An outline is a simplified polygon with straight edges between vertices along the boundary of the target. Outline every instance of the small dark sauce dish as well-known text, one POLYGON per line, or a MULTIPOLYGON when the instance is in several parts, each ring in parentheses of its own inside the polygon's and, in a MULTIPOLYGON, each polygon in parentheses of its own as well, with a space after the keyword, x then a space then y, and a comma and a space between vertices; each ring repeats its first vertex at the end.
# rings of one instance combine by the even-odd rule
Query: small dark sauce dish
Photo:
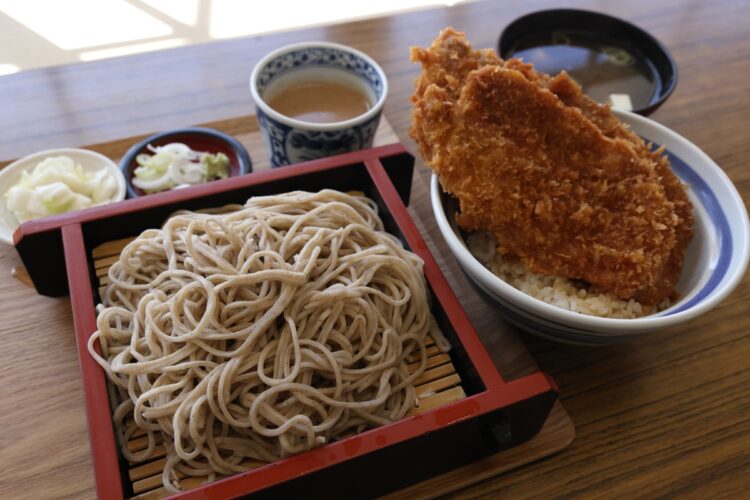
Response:
POLYGON ((149 194, 136 187, 132 183, 134 171, 137 166, 136 157, 141 153, 154 154, 147 148, 149 144, 153 146, 163 146, 170 143, 183 143, 195 151, 204 152, 215 154, 220 152, 225 154, 230 162, 230 177, 252 173, 252 164, 249 154, 239 141, 224 133, 212 129, 195 127, 178 129, 157 134, 149 137, 131 147, 119 163, 119 167, 125 178, 128 198, 134 198, 149 194))
MULTIPOLYGON (((548 47, 555 44, 554 37, 558 34, 568 34, 575 38, 597 41, 602 46, 613 47, 621 50, 632 56, 640 69, 652 83, 651 96, 639 105, 633 102, 633 111, 644 116, 649 115, 665 102, 675 89, 678 77, 677 66, 668 49, 654 37, 640 28, 619 18, 596 12, 574 9, 554 9, 535 12, 521 17, 509 24, 502 32, 498 44, 498 52, 503 59, 515 58, 515 54, 529 49, 544 40, 549 40, 548 47)), ((610 93, 628 93, 619 88, 615 76, 610 93)), ((568 71, 575 80, 575 68, 568 68, 564 66, 560 68, 568 71)), ((583 84, 585 93, 587 85, 583 82, 578 82, 583 84)))

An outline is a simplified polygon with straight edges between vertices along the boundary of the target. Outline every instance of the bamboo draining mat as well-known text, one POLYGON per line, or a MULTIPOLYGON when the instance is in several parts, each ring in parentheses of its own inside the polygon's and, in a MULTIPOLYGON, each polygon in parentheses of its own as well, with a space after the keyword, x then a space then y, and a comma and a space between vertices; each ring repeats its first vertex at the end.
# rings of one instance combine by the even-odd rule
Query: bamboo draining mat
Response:
MULTIPOLYGON (((448 354, 441 352, 435 344, 433 339, 429 338, 427 344, 427 362, 426 369, 415 381, 417 405, 409 414, 412 415, 465 398, 466 395, 461 385, 461 379, 452 363, 448 354)), ((162 486, 162 473, 165 461, 166 450, 159 436, 156 441, 157 446, 153 456, 154 460, 147 463, 131 463, 128 473, 136 498, 143 499, 157 499, 169 494, 162 486)), ((126 238, 105 243, 92 250, 92 257, 98 282, 99 295, 102 296, 108 282, 107 274, 110 268, 119 257, 121 251, 134 238, 126 238)), ((141 450, 148 446, 148 440, 144 432, 135 433, 127 445, 128 449, 133 452, 141 450)), ((199 486, 205 482, 205 478, 180 476, 180 485, 183 490, 191 489, 199 486)), ((408 368, 411 373, 419 367, 418 353, 414 353, 409 360, 408 368)), ((246 462, 248 469, 261 464, 246 462)))

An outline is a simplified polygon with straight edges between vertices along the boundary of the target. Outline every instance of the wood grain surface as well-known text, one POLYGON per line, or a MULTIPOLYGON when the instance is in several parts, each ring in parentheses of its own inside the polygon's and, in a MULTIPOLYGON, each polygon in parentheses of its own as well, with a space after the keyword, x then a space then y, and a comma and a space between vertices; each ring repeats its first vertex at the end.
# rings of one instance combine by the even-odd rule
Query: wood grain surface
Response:
MULTIPOLYGON (((492 352, 525 352, 508 347, 524 341, 542 369, 552 374, 561 386, 562 400, 577 427, 577 439, 564 452, 454 493, 459 497, 654 497, 664 495, 699 498, 750 497, 750 279, 746 276, 734 293, 716 309, 686 325, 642 338, 629 344, 600 348, 568 347, 517 334, 481 302, 469 314, 492 352)), ((0 77, 0 159, 9 159, 47 148, 90 144, 253 113, 247 83, 251 67, 268 51, 288 43, 313 39, 332 40, 362 49, 381 63, 389 77, 390 93, 385 113, 400 138, 408 147, 409 98, 417 68, 408 62, 408 46, 428 44, 442 27, 452 25, 467 32, 477 46, 494 47, 502 28, 519 15, 542 8, 562 6, 549 0, 523 2, 489 1, 271 36, 234 40, 116 59, 38 70, 0 77)), ((0 271, 7 277, 0 281, 0 370, 2 374, 0 428, 0 497, 35 496, 90 497, 93 485, 87 454, 69 446, 70 439, 86 440, 81 393, 67 301, 38 298, 8 274, 18 260, 12 249, 3 245, 0 271), (42 309, 60 319, 54 324, 35 321, 42 309), (29 444, 46 442, 44 451, 29 450, 29 444), (48 471, 45 480, 39 480, 40 470, 48 471)), ((750 128, 745 124, 750 113, 750 2, 738 0, 633 1, 571 0, 563 4, 607 12, 645 27, 671 49, 680 69, 678 88, 668 102, 652 116, 698 145, 725 170, 747 203, 750 199, 750 128)), ((413 200, 412 209, 423 225, 433 220, 425 200, 413 200)), ((455 261, 449 254, 436 254, 436 239, 430 244, 445 272, 457 271, 455 261)), ((450 282, 459 289, 468 285, 464 276, 456 272, 450 282)), ((414 182, 426 182, 426 171, 420 170, 414 182)), ((515 366, 533 366, 529 361, 516 360, 515 366)))

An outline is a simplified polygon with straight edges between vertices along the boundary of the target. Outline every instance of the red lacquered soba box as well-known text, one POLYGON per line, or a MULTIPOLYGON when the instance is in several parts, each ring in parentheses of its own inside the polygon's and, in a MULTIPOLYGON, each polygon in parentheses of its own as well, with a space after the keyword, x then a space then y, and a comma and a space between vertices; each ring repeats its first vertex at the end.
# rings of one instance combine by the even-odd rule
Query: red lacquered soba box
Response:
POLYGON ((96 328, 97 278, 92 251, 103 243, 134 236, 148 228, 159 227, 174 210, 207 208, 246 201, 249 197, 298 190, 316 191, 324 188, 361 191, 377 202, 385 227, 425 261, 424 271, 433 296, 433 314, 452 346, 449 359, 460 378, 461 399, 432 408, 394 423, 338 441, 310 451, 185 491, 179 498, 218 498, 254 494, 261 497, 302 496, 373 497, 414 483, 527 440, 539 431, 557 398, 557 387, 547 375, 539 372, 514 381, 506 381, 501 377, 407 212, 414 160, 399 144, 376 148, 149 196, 24 224, 15 234, 16 247, 36 287, 40 294, 58 296, 70 293, 81 367, 98 497, 116 499, 134 496, 134 483, 128 476, 129 465, 120 454, 114 436, 105 374, 87 353, 86 342, 96 328))

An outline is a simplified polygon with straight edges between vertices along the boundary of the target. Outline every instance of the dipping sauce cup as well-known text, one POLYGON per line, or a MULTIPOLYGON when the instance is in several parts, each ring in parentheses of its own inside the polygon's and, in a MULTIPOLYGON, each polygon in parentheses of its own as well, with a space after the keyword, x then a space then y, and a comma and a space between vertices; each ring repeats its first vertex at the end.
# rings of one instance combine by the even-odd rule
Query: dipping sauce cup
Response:
POLYGON ((357 50, 343 45, 326 42, 304 42, 283 47, 268 54, 253 69, 250 79, 250 91, 254 101, 263 139, 273 168, 339 154, 371 147, 388 91, 387 79, 382 69, 372 58, 357 50), (350 119, 325 123, 319 123, 286 116, 271 107, 268 102, 275 95, 287 88, 321 81, 346 86, 366 96, 369 106, 366 111, 350 119))

